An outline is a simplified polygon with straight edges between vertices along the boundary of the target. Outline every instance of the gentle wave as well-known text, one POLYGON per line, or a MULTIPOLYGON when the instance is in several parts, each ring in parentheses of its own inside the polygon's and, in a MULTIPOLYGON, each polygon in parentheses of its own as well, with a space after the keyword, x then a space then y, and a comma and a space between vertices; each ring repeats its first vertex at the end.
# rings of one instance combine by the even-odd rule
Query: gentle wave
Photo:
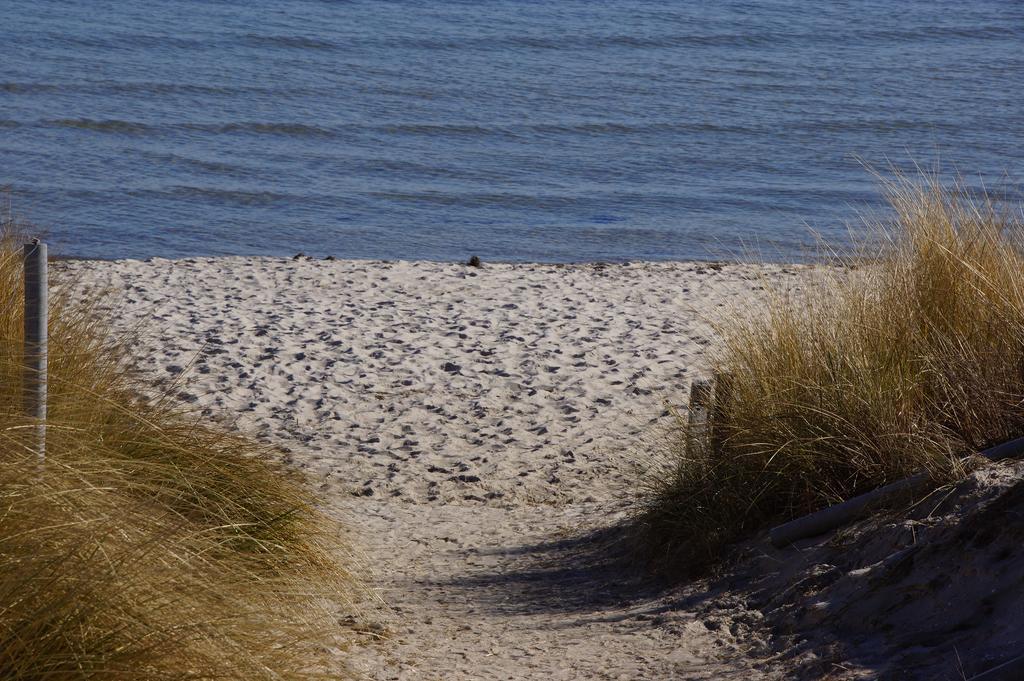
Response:
POLYGON ((255 47, 284 48, 302 50, 337 50, 343 46, 339 43, 325 39, 304 36, 248 34, 242 37, 240 41, 244 45, 255 47))
MULTIPOLYGON (((315 192, 245 189, 192 185, 173 185, 159 188, 131 189, 123 192, 124 196, 148 206, 156 205, 165 202, 176 204, 184 201, 197 206, 227 206, 231 208, 286 208, 293 211, 300 207, 304 210, 313 209, 339 211, 351 209, 359 204, 361 198, 341 193, 324 194, 315 192)), ((102 198, 103 192, 85 191, 92 201, 102 198)), ((336 219, 342 220, 343 216, 337 215, 336 219)))
POLYGON ((457 206, 465 208, 482 208, 493 207, 539 209, 555 209, 577 207, 590 207, 609 201, 621 204, 640 204, 648 206, 683 205, 694 206, 705 202, 674 194, 651 192, 639 192, 617 191, 598 194, 587 193, 548 194, 542 193, 498 193, 427 191, 373 191, 366 194, 373 197, 401 203, 420 204, 439 206, 457 206))
POLYGON ((430 51, 500 51, 524 49, 529 50, 559 51, 589 49, 628 48, 640 50, 688 47, 750 47, 774 45, 800 40, 803 36, 789 33, 769 33, 753 34, 730 33, 715 35, 686 34, 661 36, 609 35, 564 35, 551 38, 525 35, 466 37, 433 37, 414 35, 397 37, 354 36, 342 41, 335 41, 305 38, 301 36, 246 36, 242 44, 264 47, 292 49, 311 49, 331 51, 350 51, 368 49, 412 49, 430 51))
POLYGON ((400 36, 352 35, 340 40, 308 35, 264 34, 251 33, 232 36, 221 36, 216 40, 141 33, 118 33, 110 36, 53 34, 20 37, 26 44, 43 47, 55 45, 103 50, 218 50, 230 45, 266 50, 349 52, 388 49, 439 51, 569 51, 615 49, 646 50, 693 48, 750 48, 852 43, 879 44, 950 40, 989 40, 1021 37, 1022 28, 1014 25, 986 24, 974 26, 933 25, 910 28, 850 28, 829 33, 801 31, 767 31, 669 34, 665 35, 591 34, 541 36, 536 35, 438 36, 408 34, 400 36))
POLYGON ((22 94, 49 93, 58 92, 62 90, 60 85, 45 83, 23 82, 0 82, 0 92, 11 94, 22 94))
POLYGON ((884 118, 880 117, 868 119, 808 120, 791 123, 786 127, 791 131, 845 133, 882 133, 904 131, 918 131, 922 130, 935 131, 956 132, 963 129, 963 124, 938 120, 918 119, 884 118))
POLYGON ((192 39, 175 36, 127 33, 120 33, 109 36, 93 35, 69 35, 65 33, 50 34, 47 39, 65 46, 96 48, 108 50, 115 50, 129 48, 170 48, 194 50, 210 46, 210 42, 198 38, 192 39))
POLYGON ((150 199, 187 199, 207 202, 226 203, 242 206, 267 206, 294 201, 301 201, 309 197, 303 195, 269 191, 252 191, 224 189, 187 185, 181 185, 160 189, 131 190, 126 193, 133 198, 150 199))
POLYGON ((279 97, 293 97, 316 96, 322 94, 322 89, 310 87, 299 87, 285 84, 272 86, 212 85, 150 81, 87 80, 78 82, 54 83, 0 82, 0 93, 17 94, 47 94, 58 93, 66 95, 75 94, 122 95, 180 95, 242 97, 252 95, 261 95, 279 97))
POLYGON ((400 123, 369 126, 366 129, 386 134, 392 134, 422 136, 482 136, 509 135, 513 134, 511 127, 452 123, 444 124, 400 123))
MULTIPOLYGON (((219 123, 180 123, 157 125, 133 121, 110 119, 103 120, 80 118, 78 119, 47 119, 40 122, 43 127, 71 128, 118 134, 158 134, 162 132, 187 131, 195 131, 216 134, 244 133, 310 137, 333 137, 336 133, 328 129, 317 126, 295 123, 245 122, 219 123)), ((8 121, 16 126, 25 124, 15 121, 8 121)))
POLYGON ((784 31, 705 34, 674 34, 658 36, 642 36, 626 34, 599 35, 595 34, 544 36, 515 35, 468 37, 445 37, 414 35, 395 37, 351 36, 342 41, 302 36, 248 34, 239 41, 248 46, 297 50, 350 51, 365 49, 413 49, 431 51, 495 51, 520 50, 569 51, 620 48, 641 50, 687 48, 719 48, 723 47, 748 48, 845 42, 890 43, 951 39, 989 39, 1021 36, 1021 30, 1015 26, 986 25, 970 27, 932 26, 909 29, 855 30, 825 35, 818 32, 784 31))
POLYGON ((262 172, 259 168, 218 160, 201 159, 174 153, 155 153, 144 150, 140 152, 149 159, 156 162, 172 165, 184 166, 212 174, 221 175, 226 177, 245 178, 256 177, 262 172))
POLYGON ((446 124, 390 124, 365 126, 361 129, 391 134, 418 136, 485 136, 490 137, 501 136, 518 138, 537 135, 642 135, 669 133, 711 133, 756 134, 770 132, 769 128, 761 127, 706 123, 659 122, 645 123, 632 123, 612 121, 594 121, 574 123, 546 123, 502 125, 446 124))
POLYGON ((153 127, 142 123, 115 119, 101 120, 80 118, 78 119, 49 119, 42 122, 42 126, 49 127, 67 128, 89 130, 108 133, 129 134, 145 134, 153 131, 153 127))
MULTIPOLYGON (((349 124, 330 127, 288 122, 175 123, 156 124, 114 119, 46 119, 40 122, 41 127, 73 128, 113 134, 147 135, 188 131, 219 135, 239 134, 334 139, 358 133, 435 137, 501 137, 516 138, 535 135, 586 135, 601 136, 618 135, 703 134, 763 135, 785 130, 789 132, 890 132, 923 130, 953 132, 963 129, 961 123, 930 119, 877 117, 868 119, 808 119, 760 126, 705 123, 631 123, 608 121, 503 125, 396 123, 374 124, 349 124)), ((12 120, 0 120, 0 127, 11 129, 31 124, 12 120)))
MULTIPOLYGON (((802 41, 815 36, 780 32, 755 34, 741 33, 727 33, 712 35, 686 34, 659 36, 609 35, 583 35, 551 37, 527 36, 433 37, 414 35, 398 37, 352 36, 340 41, 297 35, 268 35, 250 34, 228 39, 228 44, 261 49, 338 52, 371 49, 411 49, 431 51, 502 51, 512 49, 555 51, 589 49, 626 48, 642 50, 689 47, 752 47, 776 45, 802 41)), ((224 43, 212 41, 190 40, 166 36, 136 34, 105 37, 83 36, 60 39, 64 45, 107 50, 172 48, 186 50, 207 50, 222 47, 224 43)), ((52 35, 43 44, 58 40, 52 35)))
POLYGON ((562 134, 623 135, 673 133, 716 133, 739 134, 756 134, 768 131, 767 127, 762 127, 707 123, 691 123, 673 122, 632 124, 620 122, 606 121, 569 124, 537 124, 526 127, 532 132, 562 134))
POLYGON ((371 197, 402 203, 429 205, 447 207, 455 206, 472 207, 485 207, 556 208, 572 206, 577 204, 583 199, 572 196, 546 196, 538 194, 472 194, 435 191, 415 192, 389 191, 374 191, 368 193, 371 197))
POLYGON ((304 137, 335 137, 336 132, 324 127, 299 123, 251 122, 233 122, 231 123, 185 123, 168 126, 175 129, 196 131, 217 134, 243 133, 252 134, 265 134, 304 137))
POLYGON ((868 41, 879 42, 892 42, 897 43, 909 41, 955 39, 984 39, 1020 37, 1024 32, 1019 26, 1005 25, 985 25, 983 26, 933 26, 910 29, 885 29, 856 32, 858 37, 868 41))

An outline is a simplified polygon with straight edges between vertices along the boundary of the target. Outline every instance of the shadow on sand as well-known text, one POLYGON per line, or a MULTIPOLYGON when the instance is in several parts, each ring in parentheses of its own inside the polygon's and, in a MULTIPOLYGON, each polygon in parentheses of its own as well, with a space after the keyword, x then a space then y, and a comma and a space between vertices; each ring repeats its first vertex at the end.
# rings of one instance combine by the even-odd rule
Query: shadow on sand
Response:
POLYGON ((477 556, 494 556, 502 559, 495 570, 469 570, 464 576, 430 583, 452 593, 461 593, 467 601, 505 616, 547 614, 577 615, 590 621, 618 621, 630 618, 642 619, 670 611, 693 609, 716 595, 717 590, 708 591, 706 583, 683 583, 654 575, 638 562, 630 546, 628 526, 613 526, 559 539, 504 548, 472 551, 477 556))

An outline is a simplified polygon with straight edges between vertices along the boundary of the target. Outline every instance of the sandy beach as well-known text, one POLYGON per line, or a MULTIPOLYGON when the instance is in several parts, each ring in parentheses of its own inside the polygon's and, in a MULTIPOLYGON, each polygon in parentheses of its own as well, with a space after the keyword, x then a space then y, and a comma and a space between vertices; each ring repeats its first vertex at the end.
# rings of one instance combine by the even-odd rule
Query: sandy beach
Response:
POLYGON ((382 600, 367 602, 361 623, 366 642, 344 655, 368 679, 694 679, 875 678, 874 670, 907 664, 921 673, 891 678, 946 678, 960 663, 949 637, 973 641, 976 665, 1013 651, 1015 616, 983 626, 991 586, 1015 603, 1014 567, 1000 557, 1009 534, 975 557, 967 571, 987 577, 960 589, 944 575, 966 540, 961 535, 993 515, 983 504, 1020 481, 1024 468, 1012 463, 972 476, 938 506, 918 506, 917 516, 873 519, 785 550, 772 549, 762 535, 740 548, 745 560, 714 581, 665 585, 638 569, 605 530, 626 515, 641 471, 657 462, 657 441, 672 423, 693 379, 706 373, 718 315, 759 305, 769 281, 795 290, 806 283, 804 268, 775 265, 664 263, 562 265, 452 264, 235 257, 218 259, 60 262, 60 280, 85 296, 103 291, 114 335, 144 327, 137 354, 147 378, 190 405, 271 443, 320 490, 324 505, 351 527, 382 600), (937 544, 908 569, 907 561, 930 535, 937 544), (949 623, 950 603, 973 624, 949 623))
POLYGON ((670 418, 668 407, 684 406, 690 380, 705 371, 705 352, 714 337, 709 322, 729 306, 749 304, 767 278, 794 275, 794 267, 703 264, 553 265, 488 265, 479 269, 457 264, 256 258, 61 263, 84 293, 109 289, 116 334, 144 324, 139 368, 164 385, 182 381, 179 397, 207 413, 234 420, 239 428, 291 450, 290 458, 331 494, 386 498, 410 504, 491 506, 560 505, 611 500, 621 485, 630 450, 670 418))
POLYGON ((116 335, 144 324, 138 366, 157 383, 175 386, 180 398, 282 448, 282 457, 304 471, 357 535, 387 606, 367 615, 387 638, 355 652, 356 665, 374 679, 645 678, 751 678, 740 651, 753 643, 734 632, 707 629, 692 611, 672 612, 667 606, 681 594, 657 589, 608 560, 609 552, 585 533, 622 517, 640 469, 651 464, 648 441, 659 436, 685 401, 691 379, 705 371, 715 314, 756 300, 767 278, 793 277, 797 268, 707 263, 544 265, 485 264, 481 269, 458 264, 257 258, 63 262, 58 266, 83 294, 105 291, 116 335))

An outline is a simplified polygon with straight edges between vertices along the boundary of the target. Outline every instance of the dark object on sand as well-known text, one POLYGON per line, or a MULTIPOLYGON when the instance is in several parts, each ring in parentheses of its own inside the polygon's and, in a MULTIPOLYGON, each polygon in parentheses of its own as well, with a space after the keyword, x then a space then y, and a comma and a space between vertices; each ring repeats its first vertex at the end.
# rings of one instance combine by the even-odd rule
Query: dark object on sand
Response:
POLYGON ((292 257, 293 260, 299 260, 307 257, 303 252, 299 252, 292 257))
POLYGON ((474 255, 470 257, 470 258, 467 264, 469 266, 477 268, 482 268, 482 262, 479 256, 474 255))

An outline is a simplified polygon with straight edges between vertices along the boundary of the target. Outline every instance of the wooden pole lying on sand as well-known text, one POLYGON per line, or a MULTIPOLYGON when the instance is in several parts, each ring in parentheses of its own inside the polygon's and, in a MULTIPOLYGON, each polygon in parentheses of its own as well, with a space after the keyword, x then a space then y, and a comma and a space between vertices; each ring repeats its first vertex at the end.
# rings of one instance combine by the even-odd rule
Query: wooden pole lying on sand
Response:
POLYGON ((35 422, 35 439, 34 448, 41 460, 45 458, 47 402, 48 322, 48 278, 47 245, 34 238, 30 243, 24 245, 24 358, 23 393, 25 414, 35 422))
MULTIPOLYGON (((923 483, 929 478, 923 473, 887 485, 814 513, 802 517, 773 528, 769 534, 771 542, 774 546, 781 548, 801 539, 822 534, 866 515, 873 509, 898 493, 911 490, 923 483)), ((1024 438, 1018 438, 980 452, 980 455, 994 461, 1014 457, 1024 453, 1024 438)))

